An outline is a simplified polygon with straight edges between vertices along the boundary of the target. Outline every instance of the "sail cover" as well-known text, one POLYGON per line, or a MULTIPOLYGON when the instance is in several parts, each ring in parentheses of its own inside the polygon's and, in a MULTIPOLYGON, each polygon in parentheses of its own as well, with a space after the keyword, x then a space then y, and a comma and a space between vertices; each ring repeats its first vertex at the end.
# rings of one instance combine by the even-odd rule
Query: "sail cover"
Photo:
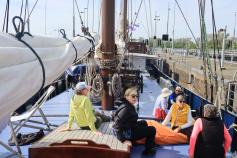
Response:
MULTIPOLYGON (((15 37, 11 35, 6 33, 0 32, 0 120, 1 120, 14 111, 23 104, 34 95, 38 92, 42 84, 43 79, 43 75, 42 68, 39 61, 32 51, 15 37)), ((22 39, 32 47, 42 60, 45 70, 45 83, 44 87, 50 84, 56 79, 67 69, 71 66, 74 61, 76 56, 76 52, 72 44, 65 39, 64 38, 34 35, 34 36, 25 35, 22 39)), ((77 50, 77 59, 79 59, 85 55, 92 47, 92 45, 89 40, 84 37, 77 36, 72 39, 70 39, 75 46, 77 50)), ((99 42, 99 35, 95 33, 91 35, 95 40, 94 44, 97 45, 99 42)), ((86 36, 87 38, 92 39, 90 36, 86 36)))

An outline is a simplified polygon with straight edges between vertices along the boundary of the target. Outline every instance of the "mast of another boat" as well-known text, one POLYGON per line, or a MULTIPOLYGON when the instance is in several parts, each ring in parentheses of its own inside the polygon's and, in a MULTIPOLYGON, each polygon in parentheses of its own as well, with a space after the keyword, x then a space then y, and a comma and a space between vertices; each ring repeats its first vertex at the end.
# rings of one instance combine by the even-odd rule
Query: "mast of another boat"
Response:
POLYGON ((103 65, 101 73, 102 79, 103 77, 103 83, 102 100, 101 102, 103 111, 104 110, 113 110, 114 108, 114 98, 113 94, 109 95, 109 88, 107 84, 109 80, 112 76, 114 72, 113 70, 114 68, 112 63, 114 63, 115 57, 115 0, 102 0, 102 42, 101 46, 102 56, 101 65, 103 65))
POLYGON ((74 0, 73 1, 73 37, 75 37, 75 9, 74 11, 75 8, 74 4, 74 0))
MULTIPOLYGON (((127 0, 123 0, 124 5, 123 10, 123 40, 125 43, 127 47, 127 41, 128 43, 127 38, 127 0)), ((126 50, 126 47, 125 48, 126 50)))

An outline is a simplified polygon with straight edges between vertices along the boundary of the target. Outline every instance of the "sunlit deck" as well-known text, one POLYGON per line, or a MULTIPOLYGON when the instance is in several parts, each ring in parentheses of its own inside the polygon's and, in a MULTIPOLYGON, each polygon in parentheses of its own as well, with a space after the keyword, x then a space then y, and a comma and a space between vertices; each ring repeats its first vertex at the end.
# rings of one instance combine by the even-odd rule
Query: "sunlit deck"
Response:
MULTIPOLYGON (((152 113, 156 98, 161 92, 161 87, 157 84, 156 80, 150 79, 145 76, 149 76, 149 74, 143 74, 144 80, 144 87, 143 92, 140 96, 139 101, 139 109, 138 113, 140 117, 153 117, 152 113)), ((42 109, 45 115, 69 115, 70 100, 74 92, 73 90, 68 90, 53 98, 49 100, 43 105, 42 109)), ((182 144, 180 145, 171 145, 163 146, 157 150, 157 154, 152 157, 163 158, 183 158, 188 156, 189 144, 182 144)), ((61 142, 65 140, 69 132, 72 138, 81 138, 82 131, 74 124, 72 127, 72 131, 68 132, 58 132, 59 129, 54 130, 53 132, 58 133, 61 137, 54 137, 54 140, 47 140, 41 139, 47 145, 55 141, 61 140, 61 142)), ((103 124, 99 129, 104 133, 104 137, 96 136, 92 134, 88 131, 83 134, 86 138, 90 138, 98 143, 100 139, 102 143, 106 143, 109 139, 105 139, 107 129, 106 131, 103 124)), ((50 123, 60 125, 63 125, 58 128, 66 127, 68 117, 47 117, 50 123)), ((141 157, 141 154, 144 149, 144 145, 134 145, 131 147, 130 156, 132 158, 136 158, 141 157)), ((10 131, 9 126, 1 133, 0 138, 6 144, 9 137, 10 131)), ((31 145, 21 146, 22 156, 28 157, 28 151, 29 147, 33 147, 40 144, 31 145)), ((0 147, 0 157, 4 157, 10 155, 10 152, 1 146, 0 147)), ((38 131, 38 130, 27 128, 22 128, 20 132, 25 134, 28 133, 32 133, 38 131)), ((93 109, 100 111, 100 105, 95 105, 93 109)), ((117 148, 117 146, 114 146, 110 139, 111 145, 111 148, 117 148)), ((54 135, 54 133, 45 132, 45 134, 54 135)), ((231 157, 231 153, 227 153, 227 157, 231 157)), ((109 111, 105 111, 105 114, 109 114, 109 111)), ((16 150, 16 146, 12 146, 13 149, 16 150)), ((119 146, 123 149, 125 149, 125 146, 119 146)), ((117 142, 118 145, 121 142, 117 142)), ((135 106, 137 106, 137 102, 135 106)), ((113 141, 115 141, 112 137, 113 141)), ((170 124, 167 125, 170 126, 170 124)))

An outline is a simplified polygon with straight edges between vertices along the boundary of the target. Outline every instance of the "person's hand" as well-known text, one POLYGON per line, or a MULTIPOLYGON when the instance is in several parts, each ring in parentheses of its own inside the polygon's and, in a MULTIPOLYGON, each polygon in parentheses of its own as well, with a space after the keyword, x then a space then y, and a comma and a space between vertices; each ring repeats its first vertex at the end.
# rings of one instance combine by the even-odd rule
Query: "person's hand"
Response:
POLYGON ((131 141, 126 140, 124 143, 125 144, 132 147, 132 145, 131 141))
POLYGON ((103 135, 102 132, 98 131, 94 131, 96 132, 93 132, 93 134, 101 136, 103 135))
POLYGON ((59 130, 59 132, 70 131, 67 129, 68 128, 59 130))
POLYGON ((173 131, 177 133, 179 132, 181 128, 179 127, 178 127, 173 131))

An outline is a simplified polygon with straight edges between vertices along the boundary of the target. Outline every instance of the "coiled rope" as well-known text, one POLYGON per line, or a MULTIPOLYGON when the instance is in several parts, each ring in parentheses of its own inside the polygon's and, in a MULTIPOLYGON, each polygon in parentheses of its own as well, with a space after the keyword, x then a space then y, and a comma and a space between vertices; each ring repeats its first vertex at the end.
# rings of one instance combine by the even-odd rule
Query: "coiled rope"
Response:
POLYGON ((120 75, 116 73, 113 75, 111 82, 112 84, 112 91, 115 97, 119 97, 119 96, 122 92, 121 79, 120 75))
POLYGON ((92 95, 94 101, 99 102, 97 101, 101 101, 102 97, 103 83, 103 81, 100 75, 101 74, 97 74, 95 78, 93 80, 91 95, 92 95))
POLYGON ((21 42, 24 44, 32 51, 39 61, 42 68, 42 72, 43 76, 42 74, 43 77, 42 84, 38 92, 37 93, 44 87, 45 83, 45 69, 42 61, 40 57, 39 56, 31 46, 21 39, 24 35, 25 34, 30 35, 28 36, 33 36, 30 33, 26 32, 24 32, 24 25, 23 21, 19 16, 15 16, 12 21, 13 23, 14 28, 16 32, 16 35, 12 35, 15 37, 21 42), (21 24, 21 31, 19 32, 17 28, 15 23, 15 19, 19 19, 21 24))

